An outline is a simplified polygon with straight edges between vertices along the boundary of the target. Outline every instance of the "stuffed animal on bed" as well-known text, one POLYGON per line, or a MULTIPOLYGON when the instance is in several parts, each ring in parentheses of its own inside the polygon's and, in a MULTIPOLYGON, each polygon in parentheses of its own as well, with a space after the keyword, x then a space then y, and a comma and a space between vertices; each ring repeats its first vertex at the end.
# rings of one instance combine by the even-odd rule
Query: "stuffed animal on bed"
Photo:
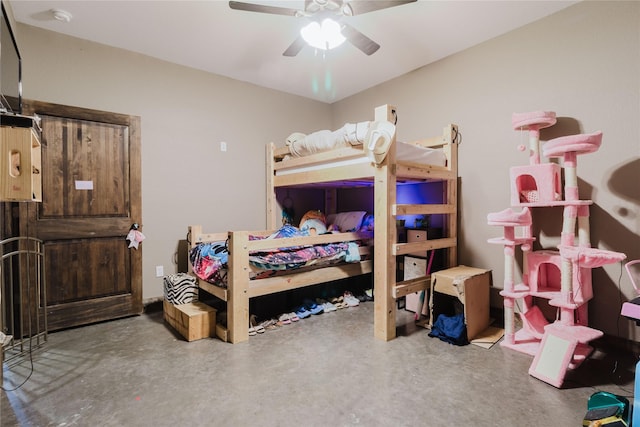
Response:
POLYGON ((310 210, 304 214, 300 222, 299 229, 302 231, 306 231, 309 235, 313 235, 324 234, 327 232, 326 221, 324 214, 318 210, 310 210))
POLYGON ((367 211, 348 211, 327 215, 327 221, 329 224, 328 229, 333 232, 354 232, 360 230, 363 225, 364 227, 363 221, 367 214, 367 211))
POLYGON ((373 214, 366 214, 362 221, 362 223, 360 226, 360 230, 367 231, 374 231, 374 227, 375 223, 373 214))

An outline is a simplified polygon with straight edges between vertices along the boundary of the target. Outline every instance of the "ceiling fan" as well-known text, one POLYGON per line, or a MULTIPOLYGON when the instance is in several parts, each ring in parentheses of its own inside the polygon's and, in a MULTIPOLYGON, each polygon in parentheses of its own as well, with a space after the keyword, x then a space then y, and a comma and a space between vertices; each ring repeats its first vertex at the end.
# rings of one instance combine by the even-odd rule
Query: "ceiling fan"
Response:
MULTIPOLYGON (((304 10, 236 1, 229 1, 230 8, 235 10, 284 15, 305 18, 318 23, 328 18, 338 23, 342 36, 366 55, 373 55, 381 46, 365 35, 342 20, 345 17, 353 16, 414 2, 418 0, 304 0, 304 10)), ((283 56, 295 57, 307 43, 301 34, 284 52, 283 56)))

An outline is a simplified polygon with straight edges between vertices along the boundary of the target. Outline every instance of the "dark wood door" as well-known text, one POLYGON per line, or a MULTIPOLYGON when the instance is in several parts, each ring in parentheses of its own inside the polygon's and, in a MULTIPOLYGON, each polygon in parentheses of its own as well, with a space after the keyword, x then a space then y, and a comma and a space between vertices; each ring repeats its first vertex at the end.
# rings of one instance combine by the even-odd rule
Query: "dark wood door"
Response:
POLYGON ((20 203, 20 234, 36 237, 44 242, 45 281, 48 328, 54 330, 87 324, 142 313, 142 245, 130 249, 126 237, 133 223, 141 224, 140 125, 139 117, 31 101, 26 101, 25 106, 26 114, 36 114, 42 118, 42 176, 43 196, 42 203, 20 203))

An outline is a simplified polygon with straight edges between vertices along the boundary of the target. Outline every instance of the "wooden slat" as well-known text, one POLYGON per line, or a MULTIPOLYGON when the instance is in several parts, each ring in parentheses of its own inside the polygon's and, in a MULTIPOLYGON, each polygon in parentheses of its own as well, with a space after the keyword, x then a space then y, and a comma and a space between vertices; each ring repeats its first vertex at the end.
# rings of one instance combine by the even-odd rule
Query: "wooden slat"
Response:
POLYGON ((202 233, 197 235, 197 237, 193 239, 192 244, 202 243, 224 241, 228 238, 228 233, 202 233))
POLYGON ((457 210, 456 206, 452 204, 425 204, 420 205, 412 204, 406 205, 394 205, 392 210, 393 214, 397 216, 406 215, 420 215, 443 214, 455 214, 457 210))
MULTIPOLYGON (((352 232, 348 233, 334 233, 311 236, 286 238, 270 239, 247 241, 247 249, 250 251, 256 251, 286 247, 299 246, 304 246, 361 240, 369 239, 373 237, 371 233, 365 233, 352 232)), ((230 232, 231 235, 236 232, 230 232)))
POLYGON ((436 148, 441 148, 447 144, 449 140, 445 136, 441 135, 440 136, 430 137, 408 142, 410 144, 424 147, 438 149, 436 148))
POLYGON ((392 251, 393 255, 403 255, 411 253, 428 251, 436 249, 455 248, 457 241, 455 238, 443 238, 439 239, 408 243, 394 243, 392 251))
POLYGON ((342 181, 364 179, 372 176, 372 167, 370 163, 358 163, 356 164, 345 165, 329 169, 323 169, 307 171, 299 174, 283 175, 278 175, 274 177, 274 183, 276 187, 310 184, 313 184, 336 181, 342 181))
POLYGON ((203 290, 216 297, 226 302, 228 298, 228 294, 227 289, 210 283, 200 279, 198 281, 198 287, 203 290))
POLYGON ((251 281, 249 285, 249 291, 248 295, 250 298, 308 286, 346 278, 364 274, 371 273, 373 269, 372 261, 367 260, 359 263, 346 264, 342 264, 338 266, 325 267, 302 272, 295 274, 279 276, 251 281))
MULTIPOLYGON (((351 241, 368 240, 373 238, 373 233, 369 232, 349 232, 345 233, 333 233, 314 236, 307 236, 286 238, 270 239, 248 240, 246 246, 242 248, 250 251, 259 251, 284 247, 301 246, 308 246, 312 245, 351 241)), ((267 236, 273 233, 273 231, 232 231, 225 233, 209 233, 197 234, 193 239, 192 246, 199 243, 226 241, 233 233, 245 233, 254 236, 267 236)))
POLYGON ((392 294, 395 299, 400 298, 412 293, 418 292, 429 289, 431 280, 430 275, 421 277, 415 278, 404 281, 398 282, 393 289, 392 294))
POLYGON ((433 166, 427 166, 405 162, 398 162, 396 166, 396 175, 400 178, 405 178, 422 179, 426 181, 433 180, 453 179, 455 177, 454 173, 445 167, 433 166))
POLYGON ((449 124, 443 128, 443 131, 442 135, 438 136, 420 139, 412 142, 413 144, 420 145, 427 147, 436 148, 442 148, 446 147, 454 142, 458 134, 457 125, 449 124))
POLYGON ((279 171, 298 168, 302 167, 315 166, 323 164, 331 163, 342 160, 348 160, 363 157, 362 145, 360 148, 355 148, 351 147, 322 152, 302 157, 291 158, 274 164, 274 171, 279 171))

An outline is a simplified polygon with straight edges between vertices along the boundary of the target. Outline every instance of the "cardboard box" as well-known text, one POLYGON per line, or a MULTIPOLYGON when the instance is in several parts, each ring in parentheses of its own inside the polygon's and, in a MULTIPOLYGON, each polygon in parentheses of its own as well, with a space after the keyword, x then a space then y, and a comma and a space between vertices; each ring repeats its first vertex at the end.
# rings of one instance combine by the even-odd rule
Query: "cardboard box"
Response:
POLYGON ((430 316, 429 324, 431 328, 436 319, 433 317, 448 310, 444 307, 439 306, 452 298, 439 298, 439 295, 447 295, 462 303, 467 331, 468 341, 472 340, 490 326, 490 288, 492 284, 491 270, 482 269, 461 265, 436 272, 431 275, 430 316))
POLYGON ((165 299, 163 303, 165 321, 180 333, 187 341, 191 341, 214 336, 216 324, 216 309, 198 301, 179 305, 173 305, 165 299))

